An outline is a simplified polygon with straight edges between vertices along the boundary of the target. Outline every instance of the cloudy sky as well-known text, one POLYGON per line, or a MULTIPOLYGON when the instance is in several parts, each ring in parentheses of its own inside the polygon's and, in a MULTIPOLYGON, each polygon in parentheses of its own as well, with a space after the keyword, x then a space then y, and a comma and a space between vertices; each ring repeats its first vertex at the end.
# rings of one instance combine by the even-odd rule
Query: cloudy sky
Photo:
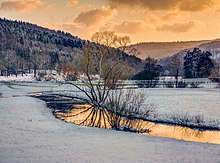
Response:
POLYGON ((9 19, 26 21, 46 27, 50 28, 63 30, 80 37, 84 39, 89 39, 94 32, 101 31, 114 31, 119 35, 125 36, 126 35, 130 36, 133 43, 139 42, 156 41, 171 41, 192 40, 211 39, 220 38, 220 0, 0 0, 0 17, 5 17, 9 19))

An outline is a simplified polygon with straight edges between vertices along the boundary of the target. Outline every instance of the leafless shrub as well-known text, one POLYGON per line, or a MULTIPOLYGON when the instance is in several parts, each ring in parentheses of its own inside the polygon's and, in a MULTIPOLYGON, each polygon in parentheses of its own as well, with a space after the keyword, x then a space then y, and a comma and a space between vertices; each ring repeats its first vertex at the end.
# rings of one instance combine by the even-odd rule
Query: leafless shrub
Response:
POLYGON ((186 124, 188 124, 191 120, 191 116, 190 118, 189 113, 185 112, 187 113, 180 113, 182 114, 173 113, 165 116, 167 116, 170 120, 171 118, 172 122, 183 125, 186 124))
POLYGON ((196 124, 204 124, 205 122, 204 116, 202 115, 194 115, 196 116, 191 116, 192 122, 196 124))
POLYGON ((144 113, 143 117, 146 118, 150 117, 151 116, 155 117, 154 118, 158 116, 156 112, 156 108, 155 105, 154 105, 150 103, 149 104, 145 104, 143 110, 144 108, 144 113))
POLYGON ((206 120, 204 116, 200 114, 194 115, 189 115, 189 113, 188 112, 184 113, 183 112, 181 113, 174 113, 166 115, 166 118, 168 118, 168 123, 173 124, 184 126, 193 127, 195 127, 203 129, 207 128, 214 129, 220 129, 220 122, 217 120, 206 120))
POLYGON ((143 109, 142 105, 146 100, 146 95, 142 93, 135 92, 134 90, 129 90, 117 89, 111 91, 108 99, 107 100, 106 105, 108 109, 110 114, 109 121, 111 126, 115 129, 120 130, 124 128, 129 128, 133 130, 137 130, 137 132, 141 130, 140 125, 140 121, 136 121, 137 118, 145 117, 150 115, 154 110, 154 107, 150 104, 148 108, 143 109))

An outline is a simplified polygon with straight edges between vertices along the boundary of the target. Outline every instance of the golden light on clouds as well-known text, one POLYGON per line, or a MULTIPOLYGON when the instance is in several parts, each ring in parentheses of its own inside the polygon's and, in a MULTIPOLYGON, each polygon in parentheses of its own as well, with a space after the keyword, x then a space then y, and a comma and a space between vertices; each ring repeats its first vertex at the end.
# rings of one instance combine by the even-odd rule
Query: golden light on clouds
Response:
POLYGON ((86 27, 97 26, 101 26, 103 25, 110 20, 115 16, 117 15, 117 10, 109 7, 102 6, 102 7, 97 9, 91 10, 87 12, 81 12, 74 21, 74 22, 82 24, 86 26, 86 27))
POLYGON ((13 10, 21 12, 29 12, 33 10, 38 8, 39 7, 43 6, 44 3, 40 0, 21 0, 17 1, 5 1, 1 3, 1 9, 4 10, 13 10))
POLYGON ((133 43, 137 42, 152 41, 168 41, 193 40, 214 39, 220 37, 220 1, 218 0, 138 0, 61 0, 0 0, 0 15, 9 19, 26 21, 44 26, 50 28, 63 30, 71 33, 84 39, 89 39, 94 32, 106 30, 115 31, 117 35, 129 35, 131 38, 133 43))
POLYGON ((65 5, 68 7, 74 7, 79 4, 79 1, 77 0, 68 0, 67 4, 65 5))
POLYGON ((163 25, 158 27, 157 28, 158 31, 167 31, 179 33, 184 32, 182 33, 186 32, 190 32, 196 29, 196 27, 200 26, 200 24, 194 21, 189 21, 191 22, 182 23, 166 24, 163 25))
POLYGON ((150 26, 146 23, 143 21, 139 21, 133 20, 135 21, 127 21, 123 22, 120 24, 116 25, 113 29, 113 31, 115 31, 121 33, 132 34, 145 33, 149 32, 148 33, 152 30, 150 26))
POLYGON ((151 10, 174 10, 176 9, 184 11, 201 11, 203 10, 212 8, 215 5, 219 3, 219 1, 217 0, 108 0, 109 3, 114 7, 119 8, 123 7, 124 8, 129 8, 138 7, 151 10))

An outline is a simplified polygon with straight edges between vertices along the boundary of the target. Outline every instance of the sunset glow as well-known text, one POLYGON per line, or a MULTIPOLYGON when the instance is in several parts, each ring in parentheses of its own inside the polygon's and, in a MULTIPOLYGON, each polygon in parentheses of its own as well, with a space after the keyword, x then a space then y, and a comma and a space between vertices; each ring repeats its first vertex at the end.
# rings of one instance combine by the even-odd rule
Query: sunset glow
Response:
POLYGON ((149 0, 73 0, 0 0, 0 17, 15 20, 20 20, 29 22, 53 29, 59 29, 88 40, 94 32, 101 31, 114 31, 119 35, 127 35, 131 37, 132 43, 154 41, 170 41, 193 40, 198 40, 215 39, 220 37, 220 0, 159 0, 155 1, 149 0))

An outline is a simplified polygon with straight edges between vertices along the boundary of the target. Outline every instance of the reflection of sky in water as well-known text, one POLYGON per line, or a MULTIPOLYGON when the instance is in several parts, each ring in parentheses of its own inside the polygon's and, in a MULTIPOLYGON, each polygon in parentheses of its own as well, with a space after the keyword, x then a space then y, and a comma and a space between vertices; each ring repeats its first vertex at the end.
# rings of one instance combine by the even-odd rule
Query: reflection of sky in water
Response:
MULTIPOLYGON (((150 129, 151 133, 142 133, 148 135, 164 137, 173 138, 180 140, 192 141, 199 142, 205 142, 217 144, 220 144, 220 132, 216 131, 204 131, 194 130, 189 128, 177 126, 171 126, 159 124, 157 124, 140 120, 131 120, 129 124, 130 124, 133 129, 140 130, 145 130, 150 129)), ((56 117, 67 122, 69 122, 86 126, 98 126, 98 122, 99 116, 97 116, 94 124, 92 125, 91 121, 92 117, 90 113, 91 113, 91 109, 87 110, 89 111, 83 112, 89 107, 82 109, 79 108, 84 106, 79 106, 75 109, 71 110, 70 111, 66 113, 58 112, 56 113, 56 117)), ((102 115, 101 117, 101 123, 100 127, 103 128, 110 128, 109 124, 105 127, 104 123, 104 119, 102 115)), ((124 122, 122 119, 121 126, 122 127, 124 127, 124 122)))

